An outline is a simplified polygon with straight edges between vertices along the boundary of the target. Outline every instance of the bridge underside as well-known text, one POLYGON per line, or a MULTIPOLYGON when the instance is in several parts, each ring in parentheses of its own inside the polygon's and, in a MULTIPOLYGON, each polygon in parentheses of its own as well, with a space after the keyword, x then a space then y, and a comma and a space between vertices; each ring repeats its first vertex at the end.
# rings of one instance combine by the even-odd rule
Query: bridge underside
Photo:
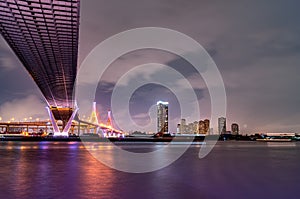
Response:
POLYGON ((43 94, 50 109, 52 109, 53 118, 56 120, 61 120, 67 124, 67 118, 71 118, 74 111, 74 102, 73 95, 77 69, 78 49, 79 27, 80 0, 0 0, 0 33, 17 56, 38 86, 43 94), (52 107, 64 107, 68 110, 54 108, 52 107))

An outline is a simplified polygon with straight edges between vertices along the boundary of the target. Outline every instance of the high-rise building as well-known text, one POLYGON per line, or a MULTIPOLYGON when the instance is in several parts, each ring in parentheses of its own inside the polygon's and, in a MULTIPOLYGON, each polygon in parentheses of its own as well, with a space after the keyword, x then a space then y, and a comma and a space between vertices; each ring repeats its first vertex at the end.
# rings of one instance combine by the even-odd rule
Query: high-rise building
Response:
POLYGON ((205 121, 201 120, 199 122, 199 133, 202 134, 208 134, 209 132, 209 120, 207 119, 203 120, 205 121))
POLYGON ((168 133, 168 102, 158 101, 157 104, 157 131, 163 133, 168 133))
POLYGON ((205 119, 204 122, 204 130, 205 134, 208 134, 210 129, 210 123, 209 119, 205 119))
POLYGON ((225 117, 222 117, 218 118, 218 130, 219 134, 223 134, 226 133, 226 118, 225 117))
POLYGON ((236 123, 232 123, 231 128, 232 135, 238 135, 239 133, 239 125, 236 123))
POLYGON ((186 132, 186 120, 185 119, 181 119, 180 128, 180 132, 181 134, 185 134, 186 132))
POLYGON ((193 122, 193 128, 191 133, 195 134, 199 134, 199 123, 200 122, 197 121, 193 122))
POLYGON ((198 121, 195 121, 191 123, 187 123, 185 119, 181 119, 180 124, 177 125, 177 132, 181 134, 208 134, 209 132, 209 120, 207 119, 203 121, 202 120, 198 121))
POLYGON ((205 134, 205 124, 203 120, 200 120, 199 123, 199 133, 201 134, 205 134))

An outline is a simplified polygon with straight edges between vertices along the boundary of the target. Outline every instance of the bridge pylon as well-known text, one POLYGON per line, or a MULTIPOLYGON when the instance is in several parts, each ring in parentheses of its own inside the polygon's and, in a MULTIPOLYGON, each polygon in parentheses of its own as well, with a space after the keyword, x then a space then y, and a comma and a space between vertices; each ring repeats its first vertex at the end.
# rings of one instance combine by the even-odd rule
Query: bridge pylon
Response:
POLYGON ((90 121, 88 122, 98 125, 99 123, 98 116, 96 106, 96 102, 93 102, 93 107, 92 112, 90 117, 90 121))
POLYGON ((54 136, 67 136, 69 135, 69 131, 71 127, 73 121, 78 111, 78 110, 77 106, 75 109, 67 107, 46 107, 47 111, 49 115, 52 126, 53 126, 54 136), (60 130, 58 125, 57 123, 58 121, 62 121, 62 130, 60 130))
POLYGON ((112 128, 113 128, 111 115, 111 111, 109 110, 108 112, 107 125, 108 126, 112 128))

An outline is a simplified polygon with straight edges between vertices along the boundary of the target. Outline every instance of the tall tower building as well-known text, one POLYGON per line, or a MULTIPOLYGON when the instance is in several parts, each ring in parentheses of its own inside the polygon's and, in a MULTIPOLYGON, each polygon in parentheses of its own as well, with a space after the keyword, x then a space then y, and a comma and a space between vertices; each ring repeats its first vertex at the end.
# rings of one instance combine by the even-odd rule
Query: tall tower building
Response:
POLYGON ((168 102, 158 101, 157 104, 157 132, 166 133, 168 133, 168 102))
POLYGON ((237 123, 233 123, 231 126, 231 129, 232 135, 238 135, 239 133, 239 125, 237 123))
POLYGON ((226 133, 226 118, 225 117, 222 117, 218 118, 218 130, 219 134, 223 134, 226 133))

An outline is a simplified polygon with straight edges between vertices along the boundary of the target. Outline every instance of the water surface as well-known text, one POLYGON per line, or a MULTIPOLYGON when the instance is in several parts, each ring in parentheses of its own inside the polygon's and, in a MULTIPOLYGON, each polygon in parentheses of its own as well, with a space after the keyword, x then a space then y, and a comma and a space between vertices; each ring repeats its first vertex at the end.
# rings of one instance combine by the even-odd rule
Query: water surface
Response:
MULTIPOLYGON (((272 144, 251 142, 219 142, 208 156, 202 159, 198 159, 199 145, 194 145, 179 159, 169 166, 160 170, 151 173, 137 174, 126 173, 109 168, 98 161, 89 153, 80 142, 0 142, 0 198, 86 198, 198 198, 209 199, 228 198, 232 199, 237 198, 249 199, 270 198, 274 199, 281 198, 300 198, 298 191, 300 187, 300 177, 298 173, 300 166, 300 143, 276 143, 272 144)), ((155 144, 129 144, 123 144, 122 147, 129 151, 142 152, 156 150, 159 145, 155 144)), ((100 153, 109 152, 113 148, 107 147, 104 142, 100 153)))

